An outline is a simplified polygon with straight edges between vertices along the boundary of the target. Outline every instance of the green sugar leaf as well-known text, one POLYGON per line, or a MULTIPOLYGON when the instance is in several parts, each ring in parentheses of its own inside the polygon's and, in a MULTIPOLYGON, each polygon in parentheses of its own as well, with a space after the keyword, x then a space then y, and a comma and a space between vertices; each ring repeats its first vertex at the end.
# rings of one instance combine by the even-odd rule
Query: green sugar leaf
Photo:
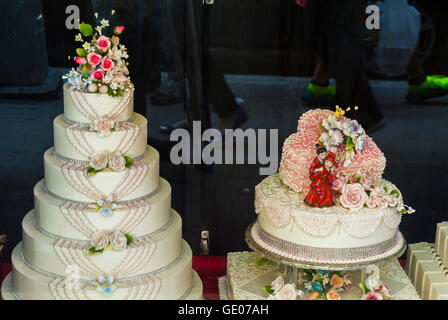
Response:
POLYGON ((127 245, 128 245, 132 242, 133 238, 130 234, 125 234, 125 235, 127 239, 127 245))
POLYGON ((265 265, 270 263, 270 260, 265 258, 260 258, 256 261, 256 265, 258 266, 265 265))
POLYGON ((346 144, 346 150, 352 149, 354 146, 354 145, 353 141, 351 137, 347 137, 346 144))
POLYGON ((133 164, 133 159, 128 156, 124 156, 126 162, 125 167, 128 168, 133 164))
POLYGON ((274 291, 271 286, 264 286, 263 289, 265 292, 271 295, 275 292, 274 291))
POLYGON ((82 48, 78 48, 77 47, 76 52, 79 55, 77 56, 83 57, 87 57, 88 52, 84 49, 82 48))
POLYGON ((83 23, 79 25, 79 30, 83 36, 91 36, 93 31, 93 29, 91 25, 89 24, 83 23))

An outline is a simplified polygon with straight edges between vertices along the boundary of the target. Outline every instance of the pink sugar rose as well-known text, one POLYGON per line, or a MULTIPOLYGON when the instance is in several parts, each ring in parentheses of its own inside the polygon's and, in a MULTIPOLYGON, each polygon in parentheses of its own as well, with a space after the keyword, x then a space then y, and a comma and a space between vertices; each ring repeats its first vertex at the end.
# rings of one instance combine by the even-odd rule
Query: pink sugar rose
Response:
POLYGON ((117 26, 114 28, 114 32, 117 34, 121 34, 125 28, 125 26, 117 26))
POLYGON ((368 198, 367 194, 365 193, 364 188, 360 183, 356 183, 354 184, 346 184, 342 189, 342 194, 340 197, 340 202, 342 206, 352 211, 357 211, 362 209, 368 198))
POLYGON ((94 67, 96 66, 100 63, 102 58, 100 54, 99 56, 97 53, 92 52, 87 55, 87 59, 90 65, 94 67))
POLYGON ((97 40, 96 45, 100 51, 104 52, 108 50, 111 44, 110 40, 108 37, 104 36, 100 36, 97 40))
POLYGON ((383 296, 379 293, 374 292, 370 292, 368 293, 362 297, 362 300, 383 300, 383 296))
POLYGON ((374 195, 376 194, 371 193, 366 202, 367 206, 371 209, 373 209, 377 207, 377 203, 378 197, 374 195))
POLYGON ((104 74, 105 73, 104 70, 99 69, 97 70, 91 74, 91 76, 92 78, 101 82, 103 80, 104 74))
POLYGON ((380 209, 384 209, 388 208, 388 202, 387 198, 388 196, 386 195, 384 196, 383 196, 379 198, 378 198, 377 202, 378 206, 380 209))
POLYGON ((78 56, 74 58, 75 62, 76 62, 81 65, 85 65, 87 62, 87 61, 84 57, 80 57, 78 56))
POLYGON ((101 64, 101 68, 104 70, 108 71, 113 69, 115 65, 113 61, 109 58, 106 55, 102 60, 101 64))
POLYGON ((93 130, 97 131, 100 137, 105 137, 109 135, 111 131, 111 129, 113 129, 115 124, 114 121, 105 119, 98 119, 94 121, 93 126, 93 130))
POLYGON ((347 182, 347 179, 344 177, 340 177, 333 181, 332 186, 334 190, 341 190, 347 182))

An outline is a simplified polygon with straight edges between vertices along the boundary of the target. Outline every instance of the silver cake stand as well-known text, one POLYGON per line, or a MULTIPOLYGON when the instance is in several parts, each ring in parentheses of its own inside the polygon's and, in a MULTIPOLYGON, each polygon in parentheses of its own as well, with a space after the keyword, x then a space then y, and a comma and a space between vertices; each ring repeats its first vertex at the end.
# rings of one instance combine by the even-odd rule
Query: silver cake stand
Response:
POLYGON ((252 229, 257 221, 255 221, 249 225, 245 233, 245 238, 246 242, 251 249, 262 257, 275 262, 279 264, 280 270, 282 273, 290 275, 290 281, 295 281, 297 276, 298 269, 312 269, 317 270, 340 271, 357 271, 361 270, 361 281, 364 282, 366 275, 366 271, 367 267, 374 265, 379 267, 381 265, 397 259, 403 255, 407 247, 407 242, 403 239, 403 246, 390 255, 386 257, 371 260, 364 262, 341 264, 317 263, 311 263, 308 261, 303 261, 286 257, 275 253, 264 248, 258 243, 254 239, 252 235, 252 229))

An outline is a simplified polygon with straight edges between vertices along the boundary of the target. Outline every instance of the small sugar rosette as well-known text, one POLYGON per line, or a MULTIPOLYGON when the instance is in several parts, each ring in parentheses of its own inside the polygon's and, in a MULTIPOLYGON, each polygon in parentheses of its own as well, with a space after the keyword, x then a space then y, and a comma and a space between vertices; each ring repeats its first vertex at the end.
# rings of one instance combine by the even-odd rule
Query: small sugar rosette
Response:
POLYGON ((357 182, 353 184, 346 184, 342 189, 342 193, 339 199, 342 206, 347 209, 351 211, 358 211, 362 209, 368 198, 363 186, 357 182))
POLYGON ((106 151, 100 151, 93 154, 90 160, 89 166, 93 168, 94 170, 98 171, 103 169, 107 167, 108 161, 108 155, 106 151))
POLYGON ((328 301, 329 300, 341 300, 341 297, 339 293, 336 289, 331 289, 327 292, 326 296, 328 301))
POLYGON ((124 234, 119 231, 115 231, 111 233, 110 238, 110 243, 112 248, 116 251, 121 251, 126 249, 127 243, 127 238, 124 234))
POLYGON ((297 294, 295 287, 291 284, 286 284, 281 289, 275 296, 277 300, 296 300, 297 294))
POLYGON ((379 293, 375 292, 368 292, 368 293, 364 295, 361 299, 364 300, 383 300, 383 296, 379 293))
POLYGON ((104 231, 99 233, 91 240, 91 244, 95 249, 96 250, 102 250, 106 248, 110 241, 109 237, 109 233, 108 231, 104 231))
POLYGON ((115 171, 117 171, 119 172, 124 170, 126 165, 126 161, 123 155, 118 151, 110 154, 109 153, 108 160, 108 164, 109 168, 115 171))
POLYGON ((334 287, 336 289, 342 288, 344 284, 344 280, 339 275, 335 274, 333 274, 330 281, 330 285, 334 287))
POLYGON ((106 119, 100 118, 102 119, 98 119, 94 120, 93 124, 91 127, 92 130, 97 132, 100 137, 106 137, 110 135, 111 131, 115 126, 115 124, 113 120, 106 119))

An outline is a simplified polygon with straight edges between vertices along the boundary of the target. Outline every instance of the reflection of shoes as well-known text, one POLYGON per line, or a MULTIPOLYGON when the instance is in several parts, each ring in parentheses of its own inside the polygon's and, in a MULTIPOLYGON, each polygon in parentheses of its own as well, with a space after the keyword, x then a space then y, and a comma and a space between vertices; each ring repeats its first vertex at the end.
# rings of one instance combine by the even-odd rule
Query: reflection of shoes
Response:
POLYGON ((330 106, 334 105, 335 98, 336 92, 336 88, 331 85, 325 86, 321 86, 311 83, 310 83, 304 91, 301 98, 305 106, 330 106))
POLYGON ((409 103, 421 103, 428 99, 444 96, 448 94, 448 77, 444 77, 439 75, 434 75, 432 76, 427 76, 425 81, 418 85, 409 85, 407 95, 405 100, 409 103))

